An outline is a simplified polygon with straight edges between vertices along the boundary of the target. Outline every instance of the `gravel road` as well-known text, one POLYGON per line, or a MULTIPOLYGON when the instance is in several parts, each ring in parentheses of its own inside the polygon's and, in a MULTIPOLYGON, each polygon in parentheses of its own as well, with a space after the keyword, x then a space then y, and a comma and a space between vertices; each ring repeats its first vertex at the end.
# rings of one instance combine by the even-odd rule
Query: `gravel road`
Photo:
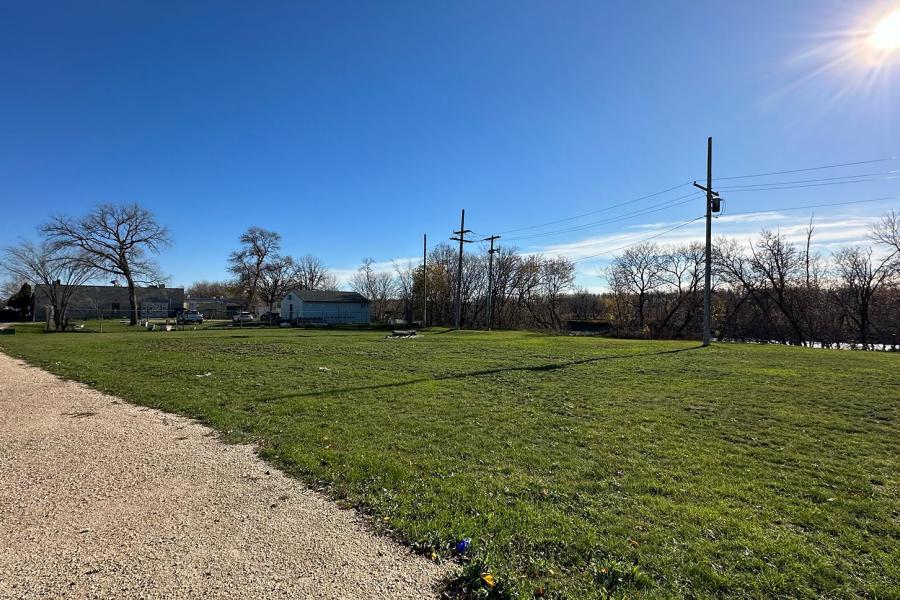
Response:
POLYGON ((222 444, 208 428, 187 419, 136 406, 29 366, 0 353, 0 598, 434 598, 436 586, 447 570, 369 532, 355 513, 341 508, 257 458, 250 447, 222 444))

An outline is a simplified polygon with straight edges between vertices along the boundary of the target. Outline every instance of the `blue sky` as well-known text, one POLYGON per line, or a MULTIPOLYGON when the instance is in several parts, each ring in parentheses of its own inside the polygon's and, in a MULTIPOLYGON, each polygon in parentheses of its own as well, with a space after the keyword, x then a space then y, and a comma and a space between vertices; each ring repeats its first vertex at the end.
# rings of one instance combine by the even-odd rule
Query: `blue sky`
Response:
MULTIPOLYGON (((898 1, 761 0, 754 2, 517 2, 4 2, 0 11, 0 196, 4 209, 0 245, 31 236, 50 212, 80 214, 98 202, 140 202, 170 227, 176 244, 160 258, 174 285, 224 277, 226 257, 243 229, 254 224, 282 232, 285 253, 317 255, 343 277, 366 256, 382 262, 421 255, 421 233, 436 241, 446 239, 465 207, 468 226, 482 236, 578 215, 704 176, 706 136, 715 136, 715 173, 728 176, 900 156, 900 52, 874 57, 863 41, 878 18, 900 8, 898 1)), ((745 237, 765 226, 795 232, 813 211, 781 211, 788 207, 900 196, 900 180, 887 179, 900 162, 894 161, 755 179, 746 183, 775 182, 875 173, 876 182, 725 194, 727 214, 716 222, 716 232, 745 237), (772 210, 742 217, 733 213, 772 210)), ((581 258, 664 230, 702 212, 702 200, 653 213, 540 238, 500 240, 528 251, 558 253, 581 258)), ((868 220, 900 205, 900 200, 815 209, 823 248, 863 240, 868 220)), ((541 233, 591 223, 689 192, 683 188, 647 201, 527 233, 541 233)), ((593 288, 603 285, 596 274, 608 256, 579 261, 578 283, 593 288)), ((657 238, 660 242, 699 238, 699 223, 657 238)))

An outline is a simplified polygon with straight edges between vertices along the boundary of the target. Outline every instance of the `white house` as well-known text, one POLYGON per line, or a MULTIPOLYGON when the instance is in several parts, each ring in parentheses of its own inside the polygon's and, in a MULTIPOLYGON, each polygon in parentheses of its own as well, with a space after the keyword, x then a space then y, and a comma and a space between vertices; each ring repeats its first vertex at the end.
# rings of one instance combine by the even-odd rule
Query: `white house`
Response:
POLYGON ((280 303, 280 318, 291 321, 298 319, 331 324, 370 324, 369 300, 355 292, 337 291, 291 290, 280 303))

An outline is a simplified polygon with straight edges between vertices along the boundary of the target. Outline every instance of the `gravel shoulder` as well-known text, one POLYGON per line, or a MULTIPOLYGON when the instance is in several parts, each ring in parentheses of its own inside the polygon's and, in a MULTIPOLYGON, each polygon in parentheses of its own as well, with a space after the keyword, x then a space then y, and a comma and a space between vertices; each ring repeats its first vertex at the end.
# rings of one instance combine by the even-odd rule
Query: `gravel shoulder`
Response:
POLYGON ((256 457, 251 447, 223 444, 211 429, 190 420, 130 404, 77 383, 66 381, 0 353, 0 598, 419 598, 436 597, 439 583, 451 567, 435 565, 387 539, 372 534, 355 512, 343 509, 256 457))

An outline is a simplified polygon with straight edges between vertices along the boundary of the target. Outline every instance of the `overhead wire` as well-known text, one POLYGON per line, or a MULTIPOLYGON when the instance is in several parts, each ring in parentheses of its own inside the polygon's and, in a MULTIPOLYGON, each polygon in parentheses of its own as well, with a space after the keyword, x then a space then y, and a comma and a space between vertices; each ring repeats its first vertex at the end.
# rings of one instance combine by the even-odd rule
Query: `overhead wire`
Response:
POLYGON ((546 237, 587 230, 599 226, 619 222, 630 219, 634 217, 647 215, 685 204, 703 196, 702 192, 693 192, 691 193, 658 203, 639 210, 626 213, 605 219, 591 222, 558 230, 556 230, 506 238, 507 241, 516 241, 546 237))
POLYGON ((721 192, 728 193, 756 192, 767 191, 816 187, 825 187, 829 186, 880 181, 888 181, 900 178, 898 175, 884 177, 861 179, 845 181, 836 181, 795 185, 790 185, 763 187, 745 187, 741 186, 716 188, 721 192))
MULTIPOLYGON (((705 218, 705 214, 683 222, 652 235, 630 243, 613 248, 606 249, 598 253, 582 257, 572 260, 572 262, 579 262, 608 255, 615 252, 661 237, 671 232, 682 228, 701 219, 705 218)), ((729 216, 739 216, 759 214, 776 213, 782 211, 786 211, 805 210, 813 208, 831 207, 900 199, 897 195, 863 200, 839 202, 835 203, 824 203, 811 205, 756 211, 750 211, 730 214, 729 216)))
POLYGON ((843 163, 839 163, 812 167, 777 171, 721 177, 716 177, 716 181, 740 179, 759 177, 812 171, 869 164, 873 164, 898 160, 899 157, 893 156, 883 158, 843 163))
MULTIPOLYGON (((629 200, 617 202, 605 207, 571 216, 526 226, 511 228, 498 233, 503 235, 542 228, 578 220, 592 215, 598 214, 662 195, 690 185, 692 181, 688 181, 642 196, 629 200)), ((736 175, 723 177, 716 177, 716 181, 723 181, 754 178, 848 167, 895 161, 900 157, 893 156, 882 158, 848 162, 793 169, 736 175)), ((777 189, 794 189, 793 184, 818 183, 820 181, 813 179, 788 182, 767 182, 719 188, 722 191, 749 191, 743 188, 755 188, 762 192, 777 189), (775 187, 782 185, 792 185, 793 187, 775 187)), ((860 183, 881 179, 859 179, 865 177, 885 175, 892 179, 895 171, 890 171, 886 173, 870 173, 829 178, 821 178, 821 182, 845 179, 860 183)), ((540 232, 532 235, 558 235, 554 232, 540 232)), ((635 211, 632 215, 639 216, 643 211, 635 211)), ((569 229, 561 229, 558 233, 567 233, 569 229)), ((524 235, 510 239, 526 239, 524 235)), ((594 226, 600 222, 592 224, 586 224, 586 227, 594 226)), ((814 184, 807 187, 819 187, 814 184)))
POLYGON ((650 240, 658 238, 668 233, 684 227, 701 219, 705 218, 705 214, 686 221, 653 235, 641 239, 634 242, 617 247, 605 250, 599 253, 572 260, 572 262, 581 262, 581 261, 606 255, 630 247, 643 243, 650 240))
POLYGON ((869 199, 831 203, 825 203, 794 207, 783 207, 754 211, 748 211, 731 213, 727 216, 741 216, 759 214, 775 213, 788 211, 803 210, 814 208, 841 206, 868 203, 900 199, 898 196, 887 196, 883 197, 869 199))
POLYGON ((623 206, 651 198, 691 185, 691 180, 659 191, 630 200, 619 202, 615 204, 569 217, 550 221, 544 223, 528 226, 519 227, 499 232, 501 235, 538 228, 575 220, 588 216, 608 211, 623 206))
POLYGON ((726 190, 738 188, 745 188, 762 187, 778 185, 786 185, 810 183, 827 182, 845 180, 854 180, 860 178, 869 178, 887 176, 892 176, 900 174, 900 170, 890 170, 888 171, 863 173, 859 174, 831 177, 806 179, 783 181, 773 181, 761 183, 755 183, 737 184, 732 186, 716 187, 720 190, 726 190))

